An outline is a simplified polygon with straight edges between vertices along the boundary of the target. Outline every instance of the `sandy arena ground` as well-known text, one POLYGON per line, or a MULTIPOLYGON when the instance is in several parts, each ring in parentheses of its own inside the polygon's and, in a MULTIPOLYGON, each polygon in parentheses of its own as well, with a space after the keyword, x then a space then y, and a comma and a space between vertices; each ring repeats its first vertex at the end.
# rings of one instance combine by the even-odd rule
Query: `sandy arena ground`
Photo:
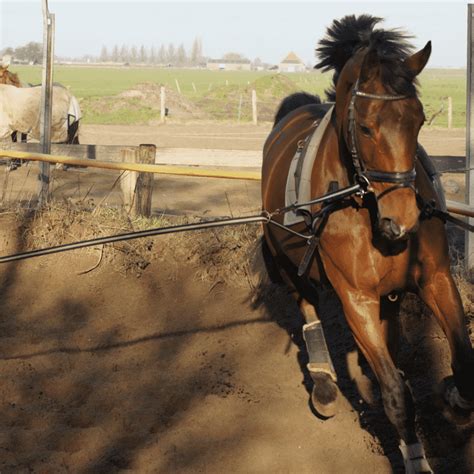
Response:
MULTIPOLYGON (((294 304, 283 289, 277 289, 258 305, 252 292, 253 272, 236 285, 231 267, 223 272, 218 258, 228 248, 216 232, 180 238, 156 238, 144 251, 147 264, 128 265, 131 255, 127 248, 102 261, 100 248, 45 257, 0 267, 0 418, 0 471, 5 472, 26 472, 281 473, 377 473, 403 472, 395 434, 384 414, 378 391, 366 363, 358 355, 337 305, 327 303, 323 313, 343 395, 336 418, 324 422, 311 412, 306 356, 301 339, 301 323, 294 304), (206 258, 200 258, 195 242, 203 240, 206 258)), ((436 473, 469 473, 474 471, 473 420, 457 419, 444 410, 436 391, 441 379, 450 373, 447 343, 432 319, 411 299, 402 317, 402 345, 400 365, 410 381, 417 403, 418 429, 436 473)), ((155 143, 159 146, 259 151, 269 126, 191 125, 168 124, 155 127, 83 127, 82 143, 135 145, 141 143, 155 143)), ((156 214, 239 215, 259 209, 259 183, 222 180, 156 177, 153 207, 156 214)), ((120 191, 111 189, 118 174, 71 169, 55 172, 55 195, 110 205, 120 205, 120 191)), ((1 193, 8 199, 29 200, 34 192, 36 168, 23 167, 11 174, 5 188, 5 167, 0 170, 1 193)), ((464 133, 434 130, 425 132, 420 140, 432 154, 464 154, 464 133)), ((0 255, 21 250, 22 225, 14 214, 0 214, 0 255)), ((462 195, 463 183, 450 174, 451 198, 462 195)), ((58 230, 44 221, 38 235, 58 230)), ((322 293, 323 302, 333 301, 329 293, 322 293)), ((109 234, 122 229, 107 228, 109 234)))

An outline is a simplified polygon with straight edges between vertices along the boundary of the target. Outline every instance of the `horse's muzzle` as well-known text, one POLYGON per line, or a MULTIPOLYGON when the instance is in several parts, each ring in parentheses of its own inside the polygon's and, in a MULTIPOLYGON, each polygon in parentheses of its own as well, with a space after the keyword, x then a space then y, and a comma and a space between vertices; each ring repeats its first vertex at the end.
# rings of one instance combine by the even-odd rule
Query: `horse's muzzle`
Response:
POLYGON ((408 236, 408 232, 404 228, 399 226, 393 219, 387 218, 382 218, 379 222, 379 229, 382 236, 389 240, 393 241, 406 239, 408 236))

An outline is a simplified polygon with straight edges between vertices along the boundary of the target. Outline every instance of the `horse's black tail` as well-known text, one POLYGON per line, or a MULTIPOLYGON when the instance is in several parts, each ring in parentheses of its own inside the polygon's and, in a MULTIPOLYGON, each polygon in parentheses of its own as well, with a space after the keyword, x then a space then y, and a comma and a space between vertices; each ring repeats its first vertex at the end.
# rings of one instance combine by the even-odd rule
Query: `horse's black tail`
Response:
POLYGON ((66 143, 69 144, 79 144, 79 120, 75 120, 71 123, 69 123, 69 119, 68 117, 68 122, 67 139, 66 143))
POLYGON ((321 104, 320 96, 313 95, 303 92, 299 92, 290 95, 284 99, 281 103, 275 116, 274 123, 274 127, 288 114, 294 110, 300 107, 305 105, 316 104, 321 104))

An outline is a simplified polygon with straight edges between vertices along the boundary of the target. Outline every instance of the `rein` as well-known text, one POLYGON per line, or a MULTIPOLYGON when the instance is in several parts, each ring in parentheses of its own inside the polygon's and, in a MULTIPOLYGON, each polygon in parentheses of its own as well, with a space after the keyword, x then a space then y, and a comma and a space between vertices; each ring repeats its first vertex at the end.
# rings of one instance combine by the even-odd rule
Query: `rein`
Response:
POLYGON ((299 203, 270 212, 264 210, 260 214, 246 217, 218 219, 187 224, 149 229, 86 240, 18 253, 0 257, 0 264, 15 261, 23 260, 35 257, 53 254, 98 245, 147 237, 198 230, 204 230, 212 228, 236 225, 261 223, 277 227, 295 236, 305 240, 309 243, 314 236, 313 232, 307 235, 298 232, 274 220, 274 216, 317 203, 323 203, 323 208, 312 217, 316 218, 329 215, 332 211, 336 210, 335 206, 346 198, 362 191, 361 186, 357 184, 334 192, 330 192, 320 197, 307 202, 299 203))

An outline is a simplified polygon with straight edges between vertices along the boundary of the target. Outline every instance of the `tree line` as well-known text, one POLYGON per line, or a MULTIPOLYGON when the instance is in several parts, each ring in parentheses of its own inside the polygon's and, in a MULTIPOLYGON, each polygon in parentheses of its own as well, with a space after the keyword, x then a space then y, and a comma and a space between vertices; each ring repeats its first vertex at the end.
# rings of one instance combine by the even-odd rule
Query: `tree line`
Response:
POLYGON ((130 46, 126 45, 114 45, 110 50, 107 46, 103 45, 98 60, 102 62, 136 63, 149 64, 168 64, 180 66, 200 64, 204 59, 201 38, 195 38, 191 48, 187 51, 182 43, 178 46, 172 43, 166 45, 162 43, 159 47, 153 46, 147 47, 143 45, 139 47, 134 45, 130 46))
MULTIPOLYGON (((183 43, 176 47, 173 43, 147 47, 143 45, 138 47, 134 45, 115 45, 109 49, 105 44, 102 48, 99 56, 85 55, 79 58, 60 58, 56 57, 56 60, 66 60, 92 62, 108 62, 138 64, 148 64, 182 66, 197 66, 205 62, 206 58, 203 52, 202 42, 200 38, 195 38, 190 49, 186 50, 183 43)), ((38 64, 42 62, 43 47, 41 43, 37 42, 30 42, 22 46, 16 48, 8 47, 0 51, 0 60, 5 55, 10 55, 13 59, 21 62, 38 64)), ((233 60, 238 60, 247 59, 242 54, 235 52, 229 52, 223 55, 222 59, 233 60)), ((255 67, 268 67, 269 65, 263 63, 258 57, 251 63, 255 67)))
POLYGON ((18 60, 27 62, 38 63, 42 63, 43 52, 43 48, 41 43, 35 42, 30 42, 25 45, 16 48, 8 47, 0 51, 0 58, 5 55, 9 55, 18 60))
MULTIPOLYGON (((103 62, 131 63, 154 64, 169 64, 179 66, 197 66, 205 60, 203 53, 202 42, 200 38, 195 38, 191 47, 187 52, 183 44, 176 46, 172 43, 165 45, 147 47, 143 45, 138 47, 134 45, 115 45, 110 49, 104 45, 98 57, 88 55, 78 59, 84 59, 103 62)), ((30 42, 25 45, 16 48, 8 47, 0 51, 0 58, 5 55, 10 55, 16 60, 35 63, 41 63, 43 51, 42 44, 37 42, 30 42)))

